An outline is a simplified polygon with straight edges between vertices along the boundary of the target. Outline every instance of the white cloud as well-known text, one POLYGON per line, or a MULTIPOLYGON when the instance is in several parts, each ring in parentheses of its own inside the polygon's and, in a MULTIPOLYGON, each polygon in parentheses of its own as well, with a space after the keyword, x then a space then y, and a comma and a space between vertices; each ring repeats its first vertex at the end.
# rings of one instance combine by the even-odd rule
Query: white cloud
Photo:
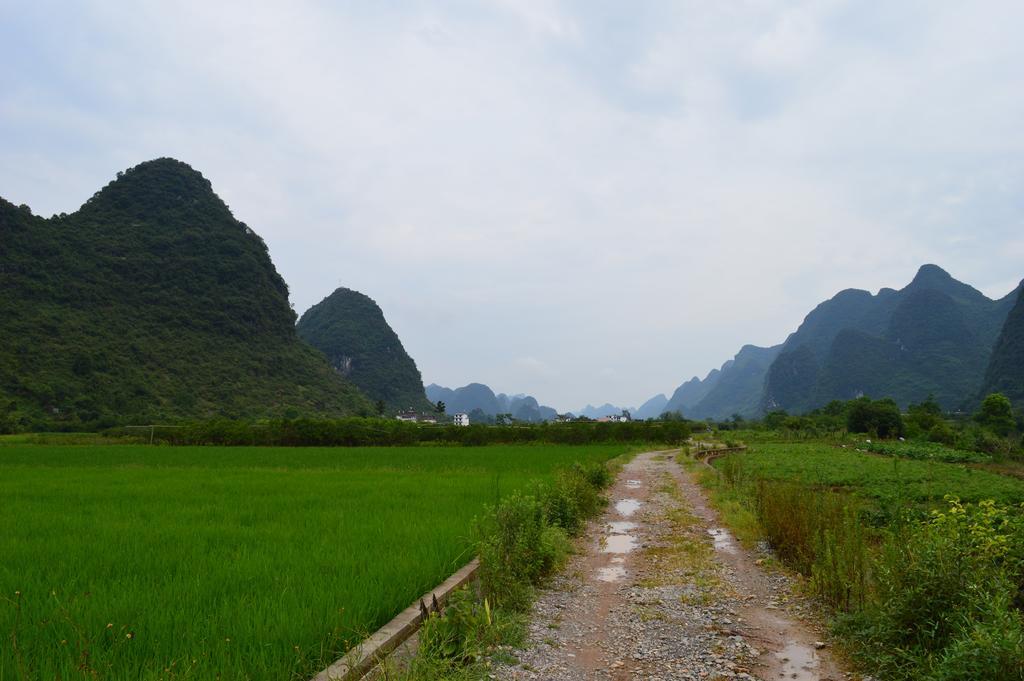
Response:
POLYGON ((724 361, 744 343, 779 343, 813 305, 844 287, 901 286, 926 261, 938 262, 986 292, 1024 276, 1016 251, 1024 175, 1024 95, 1018 71, 1024 52, 1014 30, 1024 16, 1018 3, 891 3, 868 10, 858 3, 656 3, 625 7, 536 0, 457 8, 409 4, 142 3, 128 7, 96 1, 58 12, 56 4, 4 11, 0 57, 19 66, 0 95, 0 180, 4 197, 44 212, 70 211, 123 167, 160 155, 175 155, 203 171, 239 217, 265 237, 301 311, 341 284, 362 290, 379 301, 428 381, 459 385, 476 379, 506 390, 528 392, 562 409, 607 401, 636 404, 724 361))

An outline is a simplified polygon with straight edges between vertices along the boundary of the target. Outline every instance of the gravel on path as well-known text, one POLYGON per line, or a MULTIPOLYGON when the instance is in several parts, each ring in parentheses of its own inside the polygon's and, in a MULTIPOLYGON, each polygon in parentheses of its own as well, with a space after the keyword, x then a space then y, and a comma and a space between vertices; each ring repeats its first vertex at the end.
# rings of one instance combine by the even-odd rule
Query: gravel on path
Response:
POLYGON ((819 681, 855 678, 840 670, 813 627, 812 604, 795 596, 788 576, 761 568, 759 556, 745 550, 724 530, 693 477, 676 462, 673 452, 646 452, 627 463, 609 494, 611 502, 602 517, 589 525, 566 569, 540 592, 532 610, 526 647, 514 653, 519 663, 495 667, 491 678, 563 680, 606 679, 677 679, 684 680, 745 679, 819 681))

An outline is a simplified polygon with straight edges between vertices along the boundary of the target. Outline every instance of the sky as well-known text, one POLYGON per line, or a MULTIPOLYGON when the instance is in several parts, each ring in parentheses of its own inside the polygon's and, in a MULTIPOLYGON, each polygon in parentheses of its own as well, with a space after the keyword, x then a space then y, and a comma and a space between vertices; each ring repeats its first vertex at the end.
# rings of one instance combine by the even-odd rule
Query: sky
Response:
POLYGON ((1024 276, 1024 5, 1007 1, 645 2, 501 0, 490 2, 150 2, 0 0, 0 196, 44 216, 75 210, 121 170, 162 155, 183 160, 204 174, 236 215, 264 238, 298 314, 343 285, 375 298, 428 382, 454 387, 478 381, 506 393, 527 393, 562 411, 608 402, 630 407, 724 363, 744 345, 781 343, 815 305, 845 288, 903 287, 923 263, 935 263, 994 298, 1006 295, 1024 276))

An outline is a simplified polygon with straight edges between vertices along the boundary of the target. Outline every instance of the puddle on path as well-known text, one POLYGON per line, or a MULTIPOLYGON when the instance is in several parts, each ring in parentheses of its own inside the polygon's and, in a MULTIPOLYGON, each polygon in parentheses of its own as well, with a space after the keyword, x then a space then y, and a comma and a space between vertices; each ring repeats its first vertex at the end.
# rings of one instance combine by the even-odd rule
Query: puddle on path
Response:
POLYGON ((617 521, 607 523, 611 533, 616 534, 625 534, 639 527, 636 523, 628 521, 617 521))
POLYGON ((711 528, 706 531, 713 539, 715 549, 721 551, 732 554, 737 553, 737 547, 731 535, 727 530, 720 528, 711 528))
POLYGON ((612 553, 623 554, 632 552, 636 547, 636 539, 632 536, 624 534, 615 534, 605 537, 604 546, 601 552, 608 553, 612 553))
POLYGON ((630 517, 639 509, 641 502, 635 499, 623 499, 615 503, 615 510, 621 515, 625 517, 630 517))
POLYGON ((783 662, 781 676, 798 681, 819 681, 818 668, 818 656, 812 647, 796 642, 791 642, 780 651, 773 654, 783 662))
POLYGON ((620 566, 612 566, 598 569, 597 579, 606 582, 615 582, 620 581, 625 577, 626 573, 625 568, 620 566))
POLYGON ((640 480, 630 479, 626 481, 626 487, 631 488, 637 488, 641 487, 642 483, 640 480))

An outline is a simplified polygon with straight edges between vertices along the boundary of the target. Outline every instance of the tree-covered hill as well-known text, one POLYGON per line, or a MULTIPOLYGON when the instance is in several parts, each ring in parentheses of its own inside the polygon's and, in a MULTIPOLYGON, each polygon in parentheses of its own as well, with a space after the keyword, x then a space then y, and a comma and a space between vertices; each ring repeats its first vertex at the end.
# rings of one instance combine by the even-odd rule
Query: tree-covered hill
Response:
POLYGON ((332 370, 321 354, 297 338, 286 285, 275 269, 262 239, 233 216, 202 175, 183 163, 167 158, 146 162, 122 173, 75 212, 44 219, 0 199, 0 413, 6 426, 48 423, 58 426, 216 416, 279 416, 293 414, 347 414, 371 411, 372 405, 355 387, 332 370))
POLYGON ((388 324, 379 306, 367 295, 345 288, 340 288, 303 314, 296 327, 300 337, 323 353, 337 372, 354 383, 373 401, 383 401, 388 408, 394 410, 412 409, 425 410, 430 408, 424 390, 421 375, 414 361, 406 352, 399 338, 388 324))
POLYGON ((1010 297, 993 301, 972 287, 958 281, 935 265, 923 265, 911 283, 901 290, 883 289, 876 295, 860 290, 846 290, 815 308, 789 338, 767 372, 762 401, 763 408, 802 412, 834 400, 846 400, 862 395, 893 397, 901 406, 924 400, 931 394, 944 408, 955 409, 971 401, 981 386, 995 338, 1009 311, 1010 297))
POLYGON ((761 393, 766 372, 782 346, 765 348, 746 344, 733 358, 724 363, 720 369, 713 370, 703 381, 695 377, 678 387, 664 411, 677 411, 688 418, 725 420, 735 414, 748 418, 755 416, 759 413, 761 393))
POLYGON ((721 371, 717 369, 712 369, 703 380, 696 376, 677 387, 665 406, 662 412, 675 412, 688 415, 692 408, 702 400, 714 387, 721 378, 721 371))
POLYGON ((885 287, 875 294, 851 288, 816 306, 783 344, 768 348, 745 345, 737 355, 701 380, 697 376, 677 387, 663 411, 679 411, 689 418, 726 419, 735 413, 748 418, 777 408, 800 414, 835 400, 848 400, 861 395, 892 397, 902 406, 922 402, 931 394, 945 409, 974 408, 972 402, 983 383, 990 357, 997 368, 989 368, 985 386, 1011 392, 1022 384, 1016 367, 1024 366, 1024 351, 1019 353, 1021 334, 1007 317, 1018 298, 1019 289, 996 301, 970 286, 956 280, 936 265, 923 265, 911 283, 899 291, 885 287), (1005 320, 1007 325, 995 356, 991 349, 1005 320))
POLYGON ((982 394, 1000 392, 1007 396, 1017 408, 1024 408, 1024 281, 1016 295, 1016 302, 1007 317, 1004 325, 996 342, 986 374, 984 387, 982 394))

